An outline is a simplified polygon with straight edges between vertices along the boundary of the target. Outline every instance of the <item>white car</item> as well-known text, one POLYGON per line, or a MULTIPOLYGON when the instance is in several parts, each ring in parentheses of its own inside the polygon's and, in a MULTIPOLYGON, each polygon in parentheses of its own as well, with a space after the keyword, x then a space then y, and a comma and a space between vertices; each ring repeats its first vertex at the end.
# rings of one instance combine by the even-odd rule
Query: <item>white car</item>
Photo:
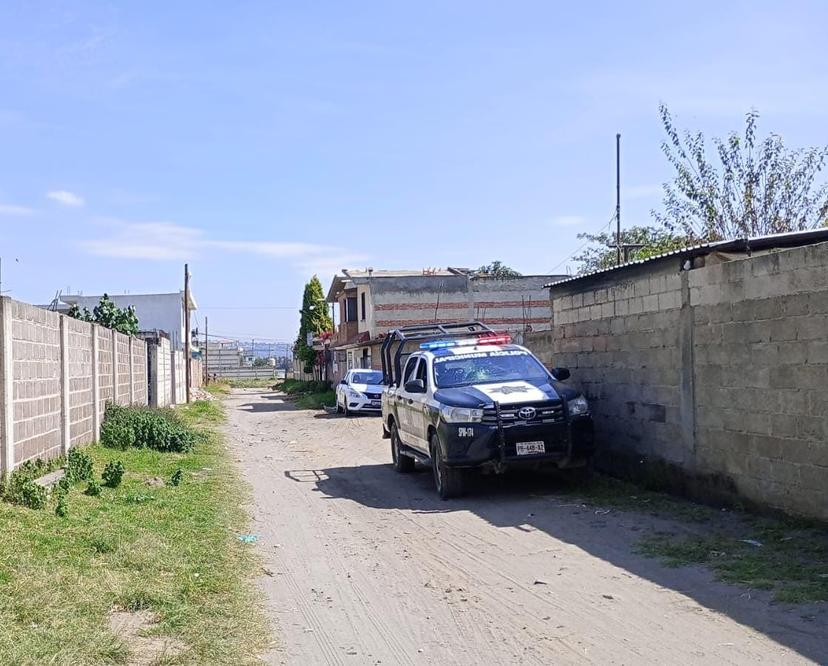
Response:
POLYGON ((357 412, 364 412, 381 413, 381 395, 385 387, 383 383, 383 373, 377 370, 363 369, 353 369, 348 371, 336 388, 336 405, 338 413, 343 413, 347 416, 357 412))

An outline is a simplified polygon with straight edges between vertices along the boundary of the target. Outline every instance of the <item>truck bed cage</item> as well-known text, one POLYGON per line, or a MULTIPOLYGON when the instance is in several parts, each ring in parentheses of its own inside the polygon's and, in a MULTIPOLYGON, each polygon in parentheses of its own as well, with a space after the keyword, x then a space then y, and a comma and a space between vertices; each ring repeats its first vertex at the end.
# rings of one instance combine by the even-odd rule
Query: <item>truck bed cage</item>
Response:
POLYGON ((381 349, 382 368, 385 385, 390 385, 394 384, 399 385, 402 379, 401 362, 403 357, 412 353, 403 351, 406 343, 414 341, 423 342, 467 336, 471 334, 488 333, 495 333, 491 328, 478 321, 414 325, 401 327, 390 332, 383 342, 381 349), (396 342, 396 348, 392 349, 396 342))

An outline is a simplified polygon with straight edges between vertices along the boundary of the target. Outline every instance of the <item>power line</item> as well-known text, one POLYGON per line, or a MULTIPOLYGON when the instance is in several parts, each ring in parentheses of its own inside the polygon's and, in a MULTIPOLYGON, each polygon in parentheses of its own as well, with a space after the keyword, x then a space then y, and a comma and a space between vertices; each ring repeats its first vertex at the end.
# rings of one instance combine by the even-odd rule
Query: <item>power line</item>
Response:
POLYGON ((198 309, 203 310, 277 310, 300 310, 301 308, 297 306, 221 306, 205 306, 201 305, 198 309))
MULTIPOLYGON (((593 241, 588 239, 579 247, 563 260, 553 267, 550 271, 551 275, 562 265, 566 263, 593 241)), ((600 234, 611 225, 616 218, 616 214, 614 212, 613 214, 607 223, 602 226, 596 233, 600 234)))

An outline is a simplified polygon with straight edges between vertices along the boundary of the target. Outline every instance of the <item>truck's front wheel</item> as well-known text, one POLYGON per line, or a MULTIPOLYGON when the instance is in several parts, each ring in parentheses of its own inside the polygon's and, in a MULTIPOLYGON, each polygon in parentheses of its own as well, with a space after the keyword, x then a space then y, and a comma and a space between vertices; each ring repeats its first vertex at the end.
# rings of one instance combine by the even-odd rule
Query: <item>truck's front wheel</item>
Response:
POLYGON ((465 475, 464 470, 447 466, 445 460, 440 440, 438 434, 434 433, 431 438, 430 442, 430 446, 433 474, 437 491, 441 499, 448 499, 461 496, 465 489, 465 475))
POLYGON ((393 466, 396 471, 400 473, 409 473, 414 471, 415 467, 415 462, 413 458, 402 453, 401 449, 402 444, 396 423, 392 422, 390 429, 390 434, 393 466))

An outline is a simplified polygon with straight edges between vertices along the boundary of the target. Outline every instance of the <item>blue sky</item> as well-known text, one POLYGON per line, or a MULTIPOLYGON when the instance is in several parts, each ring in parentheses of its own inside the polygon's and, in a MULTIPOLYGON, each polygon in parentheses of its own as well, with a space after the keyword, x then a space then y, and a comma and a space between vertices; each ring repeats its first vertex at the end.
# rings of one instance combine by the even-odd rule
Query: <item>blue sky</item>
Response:
POLYGON ((526 273, 560 272, 580 244, 575 234, 602 228, 614 211, 614 135, 621 131, 624 224, 645 223, 660 200, 659 185, 671 175, 660 150, 659 101, 667 103, 680 125, 720 135, 741 127, 748 108, 761 111, 760 130, 780 132, 791 147, 828 143, 828 75, 824 49, 825 3, 773 2, 694 3, 404 2, 230 3, 223 9, 210 3, 5 2, 0 5, 0 219, 3 289, 22 301, 48 302, 58 289, 99 293, 174 291, 180 286, 183 261, 190 261, 195 296, 214 333, 293 339, 302 285, 316 271, 327 288, 334 270, 344 267, 407 268, 478 265, 498 258, 526 273))

